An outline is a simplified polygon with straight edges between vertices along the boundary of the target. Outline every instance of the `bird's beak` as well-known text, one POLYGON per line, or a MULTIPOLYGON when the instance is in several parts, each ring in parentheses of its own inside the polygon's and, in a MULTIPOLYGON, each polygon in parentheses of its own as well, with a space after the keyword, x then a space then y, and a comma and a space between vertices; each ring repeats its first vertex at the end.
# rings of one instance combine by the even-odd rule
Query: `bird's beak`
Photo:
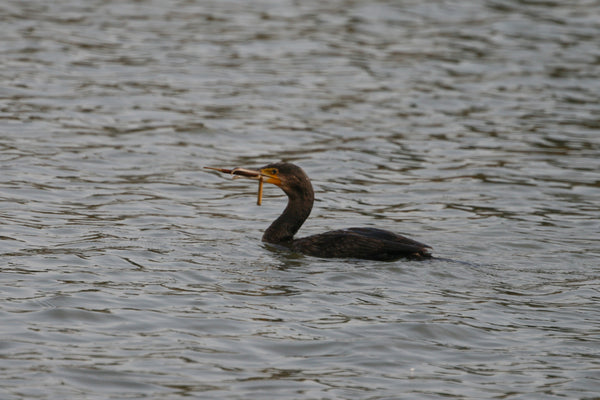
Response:
POLYGON ((273 170, 270 168, 264 168, 259 170, 260 176, 266 183, 270 183, 275 185, 280 187, 282 183, 280 179, 276 174, 271 172, 273 170))
POLYGON ((234 168, 231 172, 232 175, 234 175, 234 179, 240 177, 252 179, 257 179, 259 182, 257 204, 260 206, 262 202, 263 188, 263 182, 274 184, 280 187, 281 183, 280 178, 275 174, 277 173, 272 173, 270 168, 264 168, 257 171, 243 168, 234 168))
POLYGON ((274 174, 270 173, 270 169, 264 168, 259 170, 255 170, 243 168, 239 168, 230 169, 210 167, 204 167, 205 169, 209 169, 231 174, 234 178, 232 179, 245 178, 259 181, 259 187, 258 192, 257 205, 261 205, 262 200, 263 188, 263 182, 271 183, 280 186, 282 181, 274 174))
POLYGON ((270 168, 265 168, 258 170, 249 169, 245 168, 237 167, 233 169, 229 169, 210 167, 204 167, 205 169, 209 169, 231 174, 233 177, 233 179, 245 178, 255 180, 263 180, 264 182, 273 184, 281 187, 281 180, 277 175, 272 173, 270 168))

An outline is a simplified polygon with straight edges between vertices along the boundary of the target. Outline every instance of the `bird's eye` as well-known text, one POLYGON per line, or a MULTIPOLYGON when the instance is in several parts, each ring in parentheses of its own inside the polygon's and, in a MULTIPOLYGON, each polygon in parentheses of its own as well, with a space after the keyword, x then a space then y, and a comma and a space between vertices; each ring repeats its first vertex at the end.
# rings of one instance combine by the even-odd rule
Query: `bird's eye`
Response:
POLYGON ((278 172, 279 171, 275 168, 273 168, 270 170, 270 174, 272 175, 276 175, 278 172))

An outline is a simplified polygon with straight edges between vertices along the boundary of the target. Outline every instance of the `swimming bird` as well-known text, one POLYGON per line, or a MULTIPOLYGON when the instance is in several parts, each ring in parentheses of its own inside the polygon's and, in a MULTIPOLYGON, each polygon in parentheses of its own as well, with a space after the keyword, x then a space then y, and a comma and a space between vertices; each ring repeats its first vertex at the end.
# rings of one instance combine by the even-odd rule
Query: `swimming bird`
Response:
POLYGON ((287 247, 293 251, 312 256, 326 258, 347 258, 389 261, 401 258, 422 259, 431 258, 430 246, 390 231, 371 227, 352 227, 299 238, 294 237, 310 214, 314 203, 314 191, 310 180, 306 173, 298 166, 290 163, 280 162, 267 165, 257 170, 242 168, 229 169, 209 167, 205 168, 233 174, 234 178, 240 177, 259 180, 259 206, 262 198, 262 182, 276 185, 284 191, 288 198, 288 203, 282 214, 266 229, 262 237, 263 242, 287 247))

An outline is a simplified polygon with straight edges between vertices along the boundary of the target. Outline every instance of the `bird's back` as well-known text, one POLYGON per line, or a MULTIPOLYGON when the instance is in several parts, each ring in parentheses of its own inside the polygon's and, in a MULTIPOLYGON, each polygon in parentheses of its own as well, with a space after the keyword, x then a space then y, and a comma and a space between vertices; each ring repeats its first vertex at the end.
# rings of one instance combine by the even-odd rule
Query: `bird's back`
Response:
POLYGON ((293 240, 292 249, 301 253, 312 256, 328 258, 351 258, 377 260, 392 260, 404 257, 419 259, 432 257, 428 250, 429 246, 390 231, 374 228, 349 228, 347 229, 336 230, 293 240))

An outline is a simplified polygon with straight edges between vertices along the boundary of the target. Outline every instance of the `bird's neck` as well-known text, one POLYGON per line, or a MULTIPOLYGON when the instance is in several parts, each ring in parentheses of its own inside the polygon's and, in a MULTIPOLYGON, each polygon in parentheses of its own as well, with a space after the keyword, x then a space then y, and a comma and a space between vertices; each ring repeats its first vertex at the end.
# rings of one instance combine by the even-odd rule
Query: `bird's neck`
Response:
POLYGON ((312 187, 309 182, 309 189, 300 193, 286 193, 288 196, 288 204, 283 212, 266 230, 261 241, 277 244, 284 244, 293 240, 293 237, 297 232, 310 214, 314 200, 314 193, 312 187))

